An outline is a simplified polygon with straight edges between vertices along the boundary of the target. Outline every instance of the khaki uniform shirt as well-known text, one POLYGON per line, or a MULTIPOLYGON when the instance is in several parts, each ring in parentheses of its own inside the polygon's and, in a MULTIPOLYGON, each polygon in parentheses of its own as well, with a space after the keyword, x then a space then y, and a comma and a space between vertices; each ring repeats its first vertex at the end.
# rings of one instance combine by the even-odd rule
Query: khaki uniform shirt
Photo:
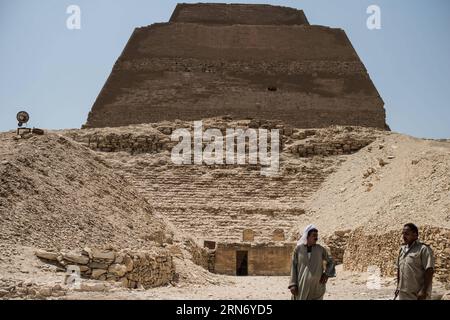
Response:
MULTIPOLYGON (((399 280, 398 289, 402 292, 416 294, 424 287, 425 271, 430 268, 434 268, 434 263, 435 263, 432 249, 428 246, 416 240, 409 248, 407 245, 402 246, 398 259, 399 280)), ((431 285, 426 295, 431 295, 431 285)))

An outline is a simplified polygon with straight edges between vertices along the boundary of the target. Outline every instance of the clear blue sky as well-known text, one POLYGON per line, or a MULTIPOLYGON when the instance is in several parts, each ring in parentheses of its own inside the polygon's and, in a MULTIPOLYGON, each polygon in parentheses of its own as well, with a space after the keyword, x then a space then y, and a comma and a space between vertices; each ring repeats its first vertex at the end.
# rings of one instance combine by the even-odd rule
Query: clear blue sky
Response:
MULTIPOLYGON (((22 109, 29 111, 32 118, 29 125, 44 128, 78 128, 85 123, 89 111, 112 68, 135 27, 168 21, 177 1, 162 0, 0 0, 0 131, 15 129, 15 113, 22 109), (82 11, 81 30, 67 30, 66 25, 66 8, 72 4, 79 5, 82 11)), ((311 24, 316 24, 342 28, 346 31, 386 104, 389 125, 395 131, 419 137, 438 138, 450 138, 450 0, 354 0, 240 1, 236 0, 232 2, 275 4, 298 8, 304 10, 311 24), (367 15, 366 10, 371 3, 380 6, 382 15, 382 29, 370 31, 366 26, 367 15)))

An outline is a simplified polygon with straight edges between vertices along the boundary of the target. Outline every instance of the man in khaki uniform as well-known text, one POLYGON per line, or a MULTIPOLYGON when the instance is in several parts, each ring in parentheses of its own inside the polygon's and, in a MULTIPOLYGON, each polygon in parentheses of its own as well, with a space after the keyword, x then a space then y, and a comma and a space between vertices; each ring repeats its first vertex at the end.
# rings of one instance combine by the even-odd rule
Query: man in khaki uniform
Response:
POLYGON ((395 295, 399 297, 399 300, 422 300, 431 299, 433 272, 434 274, 434 258, 432 249, 427 245, 418 240, 419 233, 417 228, 414 224, 410 223, 405 225, 402 232, 403 236, 404 244, 401 248, 398 259, 397 286, 395 295))

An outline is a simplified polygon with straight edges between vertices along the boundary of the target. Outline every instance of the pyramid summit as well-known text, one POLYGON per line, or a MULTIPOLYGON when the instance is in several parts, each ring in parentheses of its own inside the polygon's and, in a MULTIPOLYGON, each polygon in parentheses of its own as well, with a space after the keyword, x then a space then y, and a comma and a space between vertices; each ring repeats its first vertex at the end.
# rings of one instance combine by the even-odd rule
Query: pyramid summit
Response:
POLYGON ((281 120, 290 125, 300 128, 320 128, 332 125, 348 125, 372 127, 387 129, 384 103, 352 45, 342 29, 310 25, 303 11, 280 6, 245 4, 178 4, 168 23, 159 23, 135 29, 123 52, 115 64, 107 81, 95 102, 89 114, 85 128, 112 127, 179 119, 188 121, 227 115, 237 118, 248 118, 281 120))
POLYGON ((247 4, 229 4, 207 3, 200 3, 198 4, 178 4, 172 15, 170 22, 216 24, 230 25, 234 24, 253 25, 310 25, 303 11, 286 7, 257 4, 259 5, 247 4))

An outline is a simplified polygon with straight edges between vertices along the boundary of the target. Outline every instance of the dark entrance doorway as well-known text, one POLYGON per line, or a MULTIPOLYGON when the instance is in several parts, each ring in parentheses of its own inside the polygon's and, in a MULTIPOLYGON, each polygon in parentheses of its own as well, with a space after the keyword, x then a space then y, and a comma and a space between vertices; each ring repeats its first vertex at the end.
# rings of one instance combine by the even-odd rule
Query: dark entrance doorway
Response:
POLYGON ((236 251, 236 275, 239 276, 248 276, 248 252, 246 251, 236 251))

